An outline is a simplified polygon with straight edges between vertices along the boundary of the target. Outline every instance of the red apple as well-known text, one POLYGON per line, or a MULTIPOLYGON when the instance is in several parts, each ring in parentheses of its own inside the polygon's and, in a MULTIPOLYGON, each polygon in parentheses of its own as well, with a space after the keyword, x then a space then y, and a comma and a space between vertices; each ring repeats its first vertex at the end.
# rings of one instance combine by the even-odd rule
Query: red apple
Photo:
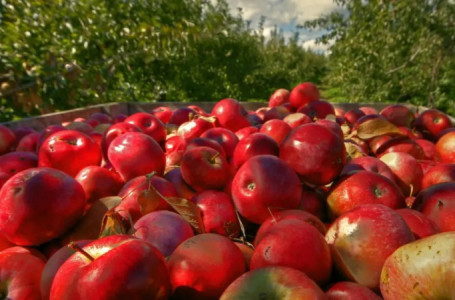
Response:
POLYGON ((196 193, 184 180, 181 174, 180 166, 171 170, 164 175, 164 178, 171 182, 176 190, 178 196, 189 200, 193 197, 196 193))
POLYGON ((111 142, 117 137, 127 132, 144 132, 139 127, 133 124, 124 122, 120 122, 110 126, 104 134, 104 136, 101 145, 105 158, 107 158, 107 151, 111 142))
POLYGON ((440 232, 439 227, 430 219, 427 216, 416 210, 408 208, 403 208, 395 211, 400 214, 409 227, 413 233, 416 239, 420 239, 440 232))
POLYGON ((358 171, 346 175, 342 177, 332 185, 331 189, 327 198, 329 213, 333 219, 340 216, 360 205, 369 203, 376 204, 382 204, 393 209, 405 207, 404 197, 397 185, 389 179, 377 173, 368 171, 358 171))
POLYGON ((441 131, 451 127, 453 127, 450 118, 444 113, 438 110, 434 109, 428 109, 419 114, 414 123, 415 127, 424 134, 425 137, 435 140, 439 135, 441 131))
POLYGON ((233 168, 236 170, 241 167, 242 164, 249 159, 257 155, 268 154, 278 156, 279 152, 279 146, 277 142, 271 137, 266 134, 260 133, 254 133, 245 138, 238 143, 234 151, 232 159, 233 168))
POLYGON ((423 176, 423 172, 418 161, 414 157, 409 154, 402 152, 392 152, 382 155, 380 158, 391 170, 394 175, 395 181, 405 195, 409 195, 412 191, 412 195, 416 195, 421 189, 422 180, 423 176))
POLYGON ((444 182, 429 187, 419 193, 412 207, 419 210, 430 219, 436 223, 442 232, 455 230, 455 182, 444 182))
POLYGON ((388 105, 388 106, 381 110, 380 114, 385 117, 392 123, 397 126, 411 127, 411 125, 415 119, 414 113, 406 106, 400 104, 397 104, 393 105, 388 105))
POLYGON ((404 152, 409 154, 418 160, 424 159, 425 157, 424 151, 416 141, 405 137, 396 137, 389 139, 382 144, 375 152, 376 156, 382 155, 386 153, 397 152, 404 152))
POLYGON ((250 126, 251 124, 248 119, 248 112, 244 108, 237 100, 231 98, 227 98, 217 102, 213 108, 212 115, 218 119, 219 123, 222 127, 226 128, 234 132, 244 127, 250 126))
POLYGON ((326 293, 328 300, 348 300, 352 299, 361 300, 379 300, 383 299, 376 294, 370 289, 364 286, 354 282, 340 281, 333 285, 326 293))
POLYGON ((436 145, 432 142, 428 140, 424 139, 416 139, 415 142, 419 145, 423 152, 423 159, 430 160, 440 161, 440 159, 437 152, 436 145))
POLYGON ((301 201, 299 207, 302 210, 312 214, 322 220, 325 220, 327 216, 327 204, 326 200, 327 196, 327 192, 319 187, 315 187, 313 188, 306 185, 302 185, 302 192, 301 201))
POLYGON ((108 157, 113 166, 125 182, 133 178, 154 172, 158 175, 162 175, 164 173, 165 165, 165 155, 159 144, 154 139, 147 135, 139 132, 128 132, 119 136, 112 141, 108 149, 108 157))
POLYGON ((330 246, 334 261, 338 270, 347 278, 372 289, 379 289, 381 270, 385 261, 389 255, 393 253, 397 248, 414 240, 414 235, 400 215, 393 210, 381 204, 365 204, 357 207, 338 218, 327 231, 326 240, 330 246))
POLYGON ((377 115, 379 113, 378 110, 372 107, 368 106, 361 106, 363 107, 359 107, 359 111, 360 110, 366 115, 377 115))
POLYGON ((232 200, 230 196, 224 192, 213 190, 206 190, 195 195, 191 200, 193 202, 201 209, 203 223, 206 232, 215 233, 229 237, 237 237, 240 233, 240 227, 232 200))
POLYGON ((330 250, 322 234, 313 226, 303 221, 296 219, 283 220, 272 226, 266 231, 256 246, 250 264, 250 269, 252 270, 269 266, 285 266, 294 268, 303 272, 320 285, 327 283, 331 274, 332 262, 330 250))
POLYGON ((3 299, 28 300, 41 300, 40 289, 40 279, 45 263, 42 259, 34 254, 31 250, 21 247, 12 247, 0 252, 0 267, 1 271, 0 282, 0 294, 3 299))
POLYGON ((250 135, 251 134, 256 133, 260 130, 257 127, 253 126, 247 126, 235 132, 235 134, 239 140, 241 140, 246 137, 250 135))
POLYGON ((84 247, 65 261, 56 274, 51 289, 50 300, 65 299, 130 299, 168 299, 170 287, 168 270, 163 255, 152 245, 142 240, 125 235, 112 235, 92 242, 84 247))
POLYGON ((219 143, 223 148, 225 153, 228 160, 232 157, 234 150, 238 142, 238 139, 236 135, 231 130, 224 128, 213 128, 206 130, 200 137, 204 138, 208 138, 213 140, 219 143))
POLYGON ((274 107, 279 106, 283 104, 288 103, 289 101, 290 92, 286 89, 278 89, 270 96, 268 104, 269 107, 274 107))
POLYGON ((343 116, 346 121, 350 124, 352 125, 356 124, 361 117, 365 116, 365 113, 361 110, 358 108, 355 108, 348 110, 343 116))
POLYGON ((271 211, 270 217, 263 222, 256 233, 255 238, 253 243, 256 247, 262 239, 267 233, 269 230, 282 221, 287 220, 296 220, 305 222, 313 226, 323 235, 325 235, 327 230, 323 222, 312 214, 308 212, 298 209, 289 209, 287 210, 275 210, 271 211))
POLYGON ((220 300, 256 299, 303 299, 320 300, 327 299, 323 292, 315 282, 308 277, 305 273, 290 267, 278 266, 271 266, 250 271, 239 277, 227 287, 221 296, 220 300))
POLYGON ((185 150, 187 146, 187 142, 182 136, 178 135, 174 135, 167 138, 167 140, 165 142, 164 147, 166 154, 168 154, 175 151, 183 151, 185 150))
POLYGON ((272 155, 259 155, 251 158, 244 163, 236 173, 232 183, 232 196, 235 204, 240 214, 248 220, 254 223, 260 224, 270 216, 270 209, 294 209, 298 207, 300 202, 302 190, 299 179, 295 172, 282 160, 272 155))
POLYGON ((128 117, 125 121, 125 123, 129 123, 135 125, 140 128, 143 132, 153 138, 156 142, 161 143, 165 141, 166 135, 166 129, 163 123, 158 118, 153 115, 143 112, 138 112, 128 117))
POLYGON ((171 118, 173 113, 171 108, 166 106, 160 106, 156 108, 154 108, 151 112, 151 114, 158 118, 161 122, 165 124, 169 122, 171 118))
POLYGON ((331 130, 321 125, 310 123, 294 128, 288 135, 280 147, 280 157, 298 173, 305 182, 316 185, 324 185, 332 182, 341 171, 346 161, 346 151, 343 140, 335 133, 331 130))
POLYGON ((422 189, 425 189, 436 184, 446 182, 451 182, 455 181, 455 164, 443 163, 439 163, 432 167, 427 170, 422 179, 422 189))
POLYGON ((184 155, 181 162, 181 173, 183 178, 191 187, 197 191, 202 191, 208 189, 221 189, 225 187, 229 178, 229 172, 230 174, 229 166, 225 158, 217 151, 212 148, 203 146, 204 147, 198 147, 187 150, 184 155))
POLYGON ((301 107, 301 106, 306 104, 312 101, 319 100, 320 96, 318 88, 312 83, 308 82, 304 82, 299 84, 292 89, 290 94, 289 97, 289 101, 291 105, 295 108, 301 107))
POLYGON ((311 119, 308 115, 298 112, 294 113, 292 113, 283 118, 283 121, 287 123, 291 128, 294 128, 300 125, 301 125, 313 122, 312 121, 311 119))
POLYGON ((272 138, 276 141, 279 146, 285 138, 292 129, 287 123, 282 120, 278 119, 274 119, 266 122, 262 125, 259 131, 261 133, 266 134, 272 138))
POLYGON ((150 177, 146 176, 139 176, 132 179, 125 184, 117 195, 123 199, 120 204, 116 206, 115 210, 126 220, 130 218, 134 222, 144 215, 150 212, 160 210, 172 210, 172 208, 168 202, 160 196, 169 197, 176 197, 178 196, 177 192, 172 184, 164 178, 157 176, 150 177))
POLYGON ((51 167, 62 171, 74 177, 79 171, 85 167, 93 165, 100 165, 102 157, 101 149, 97 143, 93 141, 90 137, 80 132, 71 130, 61 130, 50 135, 43 143, 39 151, 39 161, 38 166, 43 167, 51 167))
POLYGON ((192 117, 196 115, 197 113, 196 111, 188 107, 183 107, 177 109, 173 112, 169 121, 170 124, 174 124, 178 126, 192 119, 192 117))
POLYGON ((19 142, 16 148, 16 151, 28 152, 32 152, 36 153, 39 140, 41 137, 41 133, 39 132, 33 132, 23 137, 19 142))
POLYGON ((10 151, 14 144, 16 140, 16 137, 13 131, 7 127, 3 125, 0 125, 0 155, 1 155, 10 151))
POLYGON ((124 183, 118 174, 108 170, 99 166, 89 166, 82 169, 74 178, 80 183, 84 190, 86 197, 88 203, 90 204, 99 199, 104 197, 117 195, 124 183))
POLYGON ((200 300, 209 299, 218 299, 226 288, 237 278, 246 271, 245 261, 242 253, 236 245, 226 237, 217 234, 209 233, 200 234, 188 239, 177 247, 170 257, 168 263, 173 293, 173 299, 183 299, 187 300, 196 299, 200 300))
POLYGON ((436 144, 436 150, 441 162, 448 163, 455 163, 455 131, 452 131, 447 133, 440 137, 436 144))
POLYGON ((221 153, 219 154, 225 157, 226 157, 226 154, 224 149, 216 140, 208 138, 200 137, 198 137, 187 143, 186 150, 188 150, 196 147, 205 146, 212 148, 217 151, 221 153))
POLYGON ((205 118, 200 117, 199 115, 195 115, 192 119, 188 121, 183 123, 178 127, 177 134, 186 140, 189 141, 199 137, 203 133, 207 130, 214 127, 214 123, 209 120, 205 118))
POLYGON ((194 236, 193 230, 189 223, 182 218, 179 214, 169 211, 161 210, 146 214, 136 221, 134 225, 135 232, 134 235, 139 238, 148 242, 154 246, 166 257, 170 256, 179 245, 186 240, 194 236))
MULTIPOLYGON (((46 300, 49 299, 52 283, 55 276, 58 270, 65 261, 72 255, 77 251, 65 245, 54 253, 49 259, 46 263, 43 269, 40 284, 41 298, 46 300)), ((93 240, 83 240, 82 241, 78 241, 74 242, 80 247, 83 247, 93 240)))
POLYGON ((346 164, 341 173, 342 175, 350 173, 356 171, 364 170, 377 173, 385 177, 394 182, 394 176, 392 172, 388 166, 378 158, 371 156, 364 156, 362 157, 358 157, 351 160, 346 164))
POLYGON ((37 167, 38 163, 38 157, 35 153, 29 152, 10 152, 0 156, 0 171, 8 174, 11 176, 23 170, 31 168, 37 167))
POLYGON ((334 107, 328 102, 323 100, 316 100, 305 104, 301 106, 297 109, 297 113, 303 113, 309 116, 312 120, 317 119, 323 119, 327 117, 325 116, 331 115, 335 115, 334 107))
POLYGON ((86 202, 84 191, 79 183, 73 178, 58 170, 49 168, 32 168, 20 172, 13 176, 5 183, 0 191, 0 229, 8 240, 18 245, 38 245, 60 236, 75 224, 82 216, 86 202))

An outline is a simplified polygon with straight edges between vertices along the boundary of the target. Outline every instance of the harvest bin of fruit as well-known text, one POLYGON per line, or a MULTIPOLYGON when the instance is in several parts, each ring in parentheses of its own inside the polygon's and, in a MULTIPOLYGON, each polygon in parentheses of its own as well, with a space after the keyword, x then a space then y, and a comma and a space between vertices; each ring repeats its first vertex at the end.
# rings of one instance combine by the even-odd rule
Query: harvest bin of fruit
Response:
POLYGON ((373 104, 334 104, 321 100, 315 86, 304 82, 291 91, 279 90, 271 96, 269 103, 241 103, 233 99, 224 99, 214 103, 111 103, 67 111, 0 124, 0 296, 10 299, 380 299, 455 299, 455 132, 451 117, 437 110, 407 105, 373 104))

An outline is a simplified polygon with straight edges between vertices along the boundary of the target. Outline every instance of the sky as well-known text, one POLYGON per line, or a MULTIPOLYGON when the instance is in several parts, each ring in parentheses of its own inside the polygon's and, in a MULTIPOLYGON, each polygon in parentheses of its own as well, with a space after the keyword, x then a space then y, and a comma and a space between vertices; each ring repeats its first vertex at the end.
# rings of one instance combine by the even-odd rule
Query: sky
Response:
MULTIPOLYGON (((340 8, 330 0, 227 0, 233 15, 238 15, 238 7, 241 7, 243 12, 243 19, 251 21, 251 28, 257 28, 261 17, 265 15, 264 36, 270 36, 270 32, 276 24, 282 31, 285 38, 291 37, 296 29, 296 24, 303 24, 305 21, 314 19, 323 14, 329 13, 340 8)), ((306 29, 300 29, 300 41, 305 48, 311 48, 316 51, 320 51, 324 52, 327 46, 315 44, 315 39, 323 33, 320 31, 314 30, 310 31, 306 29)))

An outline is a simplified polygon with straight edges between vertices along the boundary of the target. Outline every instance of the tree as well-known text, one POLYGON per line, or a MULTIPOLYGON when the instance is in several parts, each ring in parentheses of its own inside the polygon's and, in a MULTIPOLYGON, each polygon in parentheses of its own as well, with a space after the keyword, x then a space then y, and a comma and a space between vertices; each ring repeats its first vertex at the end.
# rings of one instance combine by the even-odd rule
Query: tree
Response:
POLYGON ((335 0, 341 9, 313 21, 308 22, 304 25, 311 28, 319 27, 328 31, 319 41, 325 43, 332 42, 328 78, 329 85, 340 88, 347 100, 368 102, 387 101, 410 102, 414 104, 435 107, 454 113, 455 81, 453 68, 455 61, 455 3, 447 0, 373 0, 369 1, 353 0, 335 0))

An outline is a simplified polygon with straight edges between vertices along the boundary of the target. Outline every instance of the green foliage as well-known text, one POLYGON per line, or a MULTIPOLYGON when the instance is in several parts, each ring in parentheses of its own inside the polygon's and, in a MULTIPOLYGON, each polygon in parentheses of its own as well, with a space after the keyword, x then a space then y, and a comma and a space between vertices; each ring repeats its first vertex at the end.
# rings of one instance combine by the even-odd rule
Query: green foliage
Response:
POLYGON ((328 85, 340 89, 346 98, 358 102, 375 102, 382 101, 405 102, 439 108, 454 114, 455 110, 454 102, 455 96, 455 2, 445 0, 377 0, 371 1, 349 0, 336 0, 337 4, 343 7, 346 11, 337 11, 306 24, 307 27, 325 29, 329 32, 319 40, 324 43, 334 42, 331 51, 327 81, 328 85))
POLYGON ((322 55, 302 50, 295 39, 286 43, 277 31, 266 43, 262 34, 251 30, 239 16, 232 16, 225 1, 191 0, 147 0, 125 1, 90 0, 83 1, 69 0, 0 0, 0 120, 8 120, 15 116, 23 116, 113 101, 215 101, 229 96, 241 100, 252 99, 267 99, 275 88, 292 88, 296 83, 307 80, 319 82, 326 71, 326 58, 322 55))

